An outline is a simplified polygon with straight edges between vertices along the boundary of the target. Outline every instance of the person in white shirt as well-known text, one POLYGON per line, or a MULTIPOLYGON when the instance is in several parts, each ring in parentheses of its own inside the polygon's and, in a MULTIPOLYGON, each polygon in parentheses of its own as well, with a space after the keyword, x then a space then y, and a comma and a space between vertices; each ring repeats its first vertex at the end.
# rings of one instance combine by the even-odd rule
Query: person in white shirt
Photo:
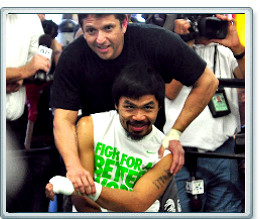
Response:
POLYGON ((73 194, 72 199, 73 203, 78 211, 83 212, 106 210, 120 212, 140 212, 145 211, 156 212, 170 201, 161 204, 160 198, 166 189, 169 182, 173 178, 173 183, 170 189, 172 193, 171 199, 173 200, 171 207, 171 211, 180 211, 179 203, 176 195, 177 193, 173 176, 170 172, 170 168, 172 160, 172 155, 169 150, 165 150, 163 159, 158 159, 158 153, 164 134, 153 125, 157 117, 158 112, 163 103, 164 97, 165 84, 160 75, 150 67, 144 63, 138 63, 126 67, 115 80, 112 90, 112 94, 115 104, 116 111, 112 111, 94 114, 80 119, 77 125, 77 131, 78 147, 81 163, 85 169, 89 171, 88 180, 89 188, 87 196, 80 195, 74 189, 73 185, 68 178, 55 176, 46 187, 46 196, 53 199, 55 193, 66 194, 66 188, 62 188, 63 180, 68 183, 69 194, 73 194))
MULTIPOLYGON (((239 114, 237 88, 224 88, 225 96, 231 110, 225 115, 218 117, 213 116, 209 107, 206 107, 201 113, 186 129, 181 135, 180 140, 186 151, 191 150, 202 152, 212 151, 218 153, 227 153, 234 154, 235 141, 233 136, 240 131, 241 126, 239 114)), ((244 188, 239 177, 237 160, 233 159, 227 159, 205 158, 198 157, 195 175, 196 178, 204 180, 205 193, 200 196, 202 203, 202 207, 199 211, 210 212, 244 212, 244 206, 243 202, 244 198, 243 192, 244 188)), ((228 21, 228 31, 225 39, 210 39, 200 36, 197 37, 191 41, 187 42, 206 62, 217 78, 231 78, 245 79, 245 48, 241 43, 239 39, 236 27, 236 20, 230 19, 223 15, 217 15, 218 18, 228 21)), ((170 84, 166 85, 166 97, 165 101, 166 115, 166 123, 164 127, 164 133, 167 133, 178 116, 191 89, 191 87, 182 86, 179 82, 173 80, 170 84), (180 90, 179 95, 173 96, 170 91, 172 86, 179 86, 180 90)), ((189 212, 193 211, 192 207, 190 203, 191 198, 185 188, 186 182, 190 180, 190 170, 185 165, 176 176, 176 181, 183 212, 189 212)), ((181 35, 189 34, 190 22, 184 19, 177 19, 175 22, 175 32, 181 35)), ((187 165, 190 160, 186 160, 187 165)), ((219 87, 218 91, 222 92, 219 87)))
POLYGON ((12 152, 17 149, 24 149, 20 128, 19 130, 20 124, 18 119, 23 115, 26 101, 26 92, 25 87, 23 84, 23 80, 32 76, 35 75, 38 70, 43 70, 47 72, 49 70, 50 64, 48 58, 37 54, 40 36, 44 34, 42 26, 38 17, 36 14, 6 14, 5 33, 5 50, 6 84, 6 150, 11 153, 7 153, 6 161, 7 209, 8 212, 17 211, 30 211, 25 203, 21 203, 20 199, 18 198, 23 196, 21 189, 24 183, 24 179, 27 172, 27 163, 20 159, 16 159, 15 162, 11 162, 14 156, 12 152))
POLYGON ((44 34, 42 26, 39 19, 37 15, 21 14, 8 14, 6 18, 6 87, 6 112, 7 120, 13 121, 19 118, 22 114, 24 109, 25 103, 25 87, 21 84, 23 84, 23 79, 28 78, 34 75, 39 70, 43 70, 48 72, 50 65, 49 59, 45 57, 38 54, 37 53, 39 45, 39 37, 44 34), (19 37, 16 36, 19 32, 19 37), (14 109, 18 109, 15 112, 14 109))

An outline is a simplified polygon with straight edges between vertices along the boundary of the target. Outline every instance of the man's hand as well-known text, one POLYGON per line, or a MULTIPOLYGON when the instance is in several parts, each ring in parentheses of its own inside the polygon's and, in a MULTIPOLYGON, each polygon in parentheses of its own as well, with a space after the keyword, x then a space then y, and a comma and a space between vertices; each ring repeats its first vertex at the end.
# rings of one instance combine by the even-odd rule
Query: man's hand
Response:
MULTIPOLYGON (((180 35, 185 35, 190 34, 189 28, 191 27, 190 21, 186 19, 176 19, 174 22, 174 32, 180 35)), ((187 43, 190 47, 192 47, 195 41, 194 39, 190 39, 187 43)))
MULTIPOLYGON (((183 148, 181 144, 178 140, 172 140, 168 142, 170 143, 169 144, 168 149, 173 155, 172 163, 170 169, 170 173, 174 175, 176 175, 180 170, 183 166, 185 161, 185 153, 183 148)), ((164 151, 165 150, 163 146, 161 146, 158 152, 160 159, 163 155, 164 151)))
MULTIPOLYGON (((46 185, 45 190, 46 197, 52 200, 53 202, 55 194, 72 195, 84 195, 76 191, 71 181, 66 177, 58 175, 56 175, 50 179, 48 184, 46 185)), ((93 194, 85 195, 93 201, 97 201, 97 200, 101 194, 102 189, 102 185, 98 183, 95 182, 95 184, 96 192, 93 194)))
POLYGON ((81 165, 75 165, 72 167, 67 169, 66 177, 72 182, 74 187, 76 191, 80 192, 82 194, 92 194, 96 192, 95 186, 93 178, 89 172, 90 171, 85 170, 81 165))
POLYGON ((222 20, 226 20, 229 22, 228 25, 228 32, 226 37, 224 38, 226 39, 212 39, 209 41, 219 43, 225 46, 230 48, 234 54, 239 54, 244 51, 245 48, 244 47, 241 43, 239 38, 236 26, 236 21, 234 18, 230 18, 224 15, 217 14, 216 16, 220 19, 222 20))
POLYGON ((53 185, 50 183, 48 183, 45 188, 45 193, 46 197, 53 201, 54 201, 55 194, 53 190, 53 185))
POLYGON ((190 33, 189 28, 191 27, 190 22, 189 20, 183 19, 176 19, 174 22, 174 32, 180 35, 188 34, 190 33))
POLYGON ((23 81, 24 80, 21 80, 12 82, 6 84, 6 93, 9 93, 18 91, 22 85, 23 81))
POLYGON ((10 67, 6 68, 6 83, 9 84, 9 83, 19 81, 32 76, 36 74, 38 70, 42 70, 46 72, 48 72, 50 68, 50 60, 42 55, 36 54, 31 60, 28 64, 18 67, 10 67))
POLYGON ((184 156, 185 153, 179 140, 180 138, 181 132, 175 129, 171 129, 168 134, 163 140, 162 145, 158 152, 159 153, 159 157, 162 157, 164 150, 164 148, 168 148, 168 150, 170 150, 173 155, 173 160, 170 168, 170 172, 175 175, 182 167, 184 164, 185 159, 184 156))
POLYGON ((183 167, 185 160, 185 156, 184 158, 185 153, 183 148, 180 142, 181 141, 175 140, 170 140, 169 143, 168 150, 170 150, 173 155, 173 160, 170 169, 170 174, 171 172, 174 176, 177 172, 181 171, 179 170, 183 167))
POLYGON ((38 70, 42 70, 46 72, 48 72, 50 68, 50 60, 42 55, 36 54, 32 59, 25 67, 25 68, 27 72, 27 77, 33 76, 38 70))

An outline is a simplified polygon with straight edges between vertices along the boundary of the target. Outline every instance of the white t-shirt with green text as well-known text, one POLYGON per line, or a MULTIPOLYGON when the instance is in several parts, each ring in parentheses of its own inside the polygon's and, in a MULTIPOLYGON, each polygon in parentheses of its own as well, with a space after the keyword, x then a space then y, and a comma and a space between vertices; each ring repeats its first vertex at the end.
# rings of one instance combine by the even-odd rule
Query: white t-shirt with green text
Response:
MULTIPOLYGON (((94 171, 94 175, 95 181, 106 187, 127 190, 132 190, 138 179, 150 169, 159 161, 158 156, 158 151, 165 136, 163 133, 154 126, 153 127, 151 132, 141 140, 136 141, 127 136, 125 129, 122 126, 120 122, 118 113, 115 110, 103 113, 92 114, 94 129, 95 170, 94 171)), ((167 149, 164 155, 170 153, 167 149)))

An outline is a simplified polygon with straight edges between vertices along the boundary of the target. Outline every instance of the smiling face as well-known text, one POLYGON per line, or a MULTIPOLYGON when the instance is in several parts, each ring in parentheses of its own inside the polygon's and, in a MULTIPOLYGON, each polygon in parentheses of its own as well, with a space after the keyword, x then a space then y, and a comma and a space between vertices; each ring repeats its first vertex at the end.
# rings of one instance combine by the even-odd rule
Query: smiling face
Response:
POLYGON ((119 104, 116 108, 119 114, 121 124, 126 131, 129 137, 130 137, 134 140, 141 140, 145 136, 149 134, 152 130, 152 126, 156 120, 159 109, 158 101, 156 99, 154 95, 145 95, 137 99, 133 99, 125 97, 121 97, 119 100, 119 104))
POLYGON ((90 15, 83 20, 82 28, 83 28, 84 37, 87 42, 89 46, 101 59, 108 60, 114 59, 118 57, 121 53, 123 49, 124 41, 124 35, 126 31, 127 25, 127 17, 121 25, 119 20, 115 18, 115 15, 107 15, 99 17, 95 17, 94 15, 90 15))

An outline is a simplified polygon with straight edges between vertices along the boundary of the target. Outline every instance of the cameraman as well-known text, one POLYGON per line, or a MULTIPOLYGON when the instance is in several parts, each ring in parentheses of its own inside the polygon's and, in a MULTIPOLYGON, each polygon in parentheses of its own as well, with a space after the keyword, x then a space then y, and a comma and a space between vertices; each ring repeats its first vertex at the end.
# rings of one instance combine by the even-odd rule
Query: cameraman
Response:
MULTIPOLYGON (((187 193, 185 188, 186 182, 191 179, 191 170, 186 166, 192 161, 187 159, 186 164, 176 176, 178 191, 183 212, 199 211, 206 212, 244 212, 244 190, 238 171, 237 160, 233 159, 207 158, 202 158, 198 157, 194 164, 195 168, 195 178, 204 180, 204 194, 199 195, 202 205, 199 210, 194 204, 190 205, 191 195, 187 193)), ((203 111, 187 128, 183 133, 180 140, 186 151, 191 150, 201 152, 207 152, 212 151, 218 153, 234 153, 235 142, 233 136, 240 131, 241 126, 239 114, 237 88, 223 88, 225 93, 230 107, 230 112, 223 116, 214 118, 208 106, 203 111)), ((241 43, 238 36, 236 26, 236 21, 223 15, 215 15, 220 19, 224 21, 228 21, 227 34, 224 39, 212 39, 199 35, 187 42, 207 63, 217 78, 237 78, 241 79, 245 78, 245 48, 241 43)), ((173 80, 171 83, 166 85, 166 98, 165 102, 166 106, 166 123, 164 127, 164 132, 167 133, 170 128, 170 124, 174 123, 183 106, 185 100, 191 89, 191 87, 182 86, 179 82, 173 80), (170 93, 172 86, 179 86, 180 91, 177 97, 170 93)), ((175 22, 175 32, 181 35, 185 35, 190 34, 191 23, 185 19, 177 19, 175 22)))

